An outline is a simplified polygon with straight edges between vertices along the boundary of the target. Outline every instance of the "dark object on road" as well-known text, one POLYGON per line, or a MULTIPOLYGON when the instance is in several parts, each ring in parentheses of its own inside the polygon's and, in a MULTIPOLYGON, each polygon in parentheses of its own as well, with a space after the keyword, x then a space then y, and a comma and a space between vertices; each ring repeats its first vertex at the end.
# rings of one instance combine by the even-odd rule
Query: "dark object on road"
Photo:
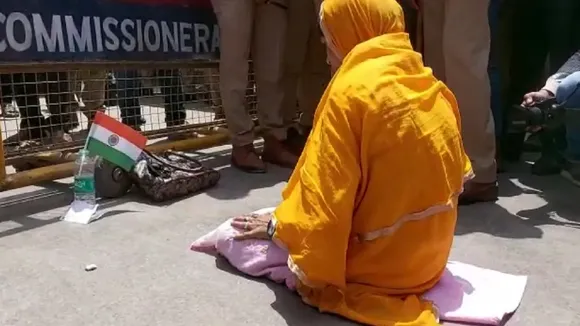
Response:
POLYGON ((122 197, 133 187, 133 181, 125 170, 105 160, 100 160, 96 166, 95 171, 95 187, 97 196, 101 198, 105 198, 109 199, 122 197))
POLYGON ((131 176, 134 182, 142 191, 147 197, 156 202, 159 202, 176 199, 210 188, 216 185, 220 178, 219 172, 210 168, 204 166, 190 154, 182 152, 167 151, 159 155, 155 155, 149 152, 144 152, 132 172, 131 176))

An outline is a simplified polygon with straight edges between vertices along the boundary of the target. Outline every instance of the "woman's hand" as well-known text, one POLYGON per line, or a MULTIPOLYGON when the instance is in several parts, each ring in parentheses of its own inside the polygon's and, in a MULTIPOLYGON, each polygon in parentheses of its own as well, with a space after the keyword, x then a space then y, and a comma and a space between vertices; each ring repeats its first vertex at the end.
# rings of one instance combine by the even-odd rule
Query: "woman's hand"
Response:
POLYGON ((238 217, 234 218, 231 224, 235 229, 241 230, 244 232, 234 237, 235 240, 245 240, 249 239, 270 240, 267 232, 268 224, 272 218, 272 214, 268 213, 259 215, 255 214, 238 217))

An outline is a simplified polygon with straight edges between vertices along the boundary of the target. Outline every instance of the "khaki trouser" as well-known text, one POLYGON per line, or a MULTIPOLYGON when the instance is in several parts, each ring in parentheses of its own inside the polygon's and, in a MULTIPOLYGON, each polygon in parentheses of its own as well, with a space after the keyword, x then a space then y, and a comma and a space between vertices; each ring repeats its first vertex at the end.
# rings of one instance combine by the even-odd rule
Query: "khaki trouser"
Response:
POLYGON ((70 73, 71 91, 73 95, 71 102, 75 103, 74 94, 76 94, 78 98, 83 100, 84 108, 80 108, 80 109, 90 122, 92 121, 97 111, 104 111, 106 80, 106 76, 107 72, 104 70, 78 70, 70 73))
POLYGON ((432 68, 436 76, 447 84, 456 96, 461 114, 463 142, 467 153, 471 159, 475 175, 475 182, 487 183, 496 181, 495 145, 495 138, 490 99, 491 93, 487 71, 490 48, 490 34, 488 20, 488 12, 489 0, 423 0, 421 5, 423 13, 424 53, 426 65, 432 68))
POLYGON ((282 63, 285 47, 285 39, 287 20, 286 2, 282 0, 271 1, 267 3, 259 3, 254 0, 212 0, 212 4, 217 17, 220 28, 220 87, 222 102, 227 124, 231 134, 233 145, 239 146, 252 143, 254 138, 253 131, 254 124, 244 105, 248 78, 249 60, 251 51, 257 89, 258 115, 261 125, 265 131, 279 139, 284 139, 286 135, 282 105, 283 97, 283 89, 281 81, 282 73, 282 63))
POLYGON ((330 78, 330 71, 326 61, 326 49, 322 41, 322 35, 318 26, 317 4, 312 0, 291 0, 288 6, 288 26, 286 44, 286 53, 284 69, 284 103, 285 121, 288 126, 296 115, 296 103, 298 98, 299 109, 301 113, 299 122, 301 126, 311 127, 314 119, 314 113, 327 85, 330 78))

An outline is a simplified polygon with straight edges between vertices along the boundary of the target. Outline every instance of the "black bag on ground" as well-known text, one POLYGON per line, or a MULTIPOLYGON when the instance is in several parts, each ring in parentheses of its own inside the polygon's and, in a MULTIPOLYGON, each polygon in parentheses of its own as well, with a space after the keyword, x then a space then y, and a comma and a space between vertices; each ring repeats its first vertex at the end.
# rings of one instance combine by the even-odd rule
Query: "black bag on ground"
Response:
POLYGON ((216 185, 220 178, 219 172, 213 169, 205 167, 190 154, 182 152, 168 151, 158 155, 153 154, 147 151, 144 151, 134 168, 131 174, 135 184, 145 195, 154 201, 159 202, 180 198, 212 187, 216 185))

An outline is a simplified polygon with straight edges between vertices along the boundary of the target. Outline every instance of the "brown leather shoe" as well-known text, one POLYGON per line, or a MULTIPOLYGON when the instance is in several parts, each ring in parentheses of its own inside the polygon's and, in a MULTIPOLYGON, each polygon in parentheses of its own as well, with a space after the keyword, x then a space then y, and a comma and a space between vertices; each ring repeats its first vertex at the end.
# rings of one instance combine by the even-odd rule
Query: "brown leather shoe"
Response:
POLYGON ((469 205, 480 202, 495 202, 498 198, 498 187, 496 182, 490 183, 482 183, 468 182, 464 187, 464 191, 459 197, 458 201, 459 205, 469 205))
POLYGON ((266 173, 266 167, 264 163, 260 158, 256 152, 253 144, 242 146, 234 146, 232 150, 231 159, 231 164, 238 169, 247 173, 266 173))
POLYGON ((289 168, 294 168, 298 161, 298 156, 293 153, 283 142, 278 140, 274 137, 270 136, 264 136, 264 147, 262 155, 262 160, 265 162, 277 165, 282 167, 289 168))

